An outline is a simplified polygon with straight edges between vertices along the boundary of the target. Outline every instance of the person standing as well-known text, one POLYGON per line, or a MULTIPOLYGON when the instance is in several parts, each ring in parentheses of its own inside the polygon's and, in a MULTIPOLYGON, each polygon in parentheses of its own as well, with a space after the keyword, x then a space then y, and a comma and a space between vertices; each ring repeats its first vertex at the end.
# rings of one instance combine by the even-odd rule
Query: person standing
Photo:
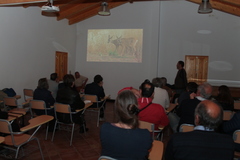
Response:
POLYGON ((177 74, 175 78, 175 81, 174 86, 176 94, 180 94, 179 95, 184 91, 185 91, 185 90, 187 86, 187 76, 186 72, 184 68, 184 62, 182 61, 178 61, 177 65, 176 65, 178 70, 177 74))

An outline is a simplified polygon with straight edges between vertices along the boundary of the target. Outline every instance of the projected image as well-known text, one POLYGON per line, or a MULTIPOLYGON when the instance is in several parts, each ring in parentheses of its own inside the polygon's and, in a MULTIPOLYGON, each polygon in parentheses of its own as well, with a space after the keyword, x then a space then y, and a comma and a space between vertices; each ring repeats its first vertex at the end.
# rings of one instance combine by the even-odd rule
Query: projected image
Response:
POLYGON ((97 29, 93 30, 88 30, 88 34, 87 55, 87 61, 100 62, 129 62, 138 63, 142 62, 142 48, 143 30, 141 29, 97 29))

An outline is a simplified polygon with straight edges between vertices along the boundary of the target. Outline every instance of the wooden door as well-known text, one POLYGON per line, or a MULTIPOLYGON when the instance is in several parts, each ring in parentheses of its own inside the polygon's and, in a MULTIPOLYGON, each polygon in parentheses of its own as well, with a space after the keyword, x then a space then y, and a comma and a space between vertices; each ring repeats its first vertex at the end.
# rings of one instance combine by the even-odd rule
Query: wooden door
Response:
POLYGON ((207 81, 208 69, 208 56, 202 56, 186 55, 185 58, 185 70, 186 68, 188 82, 197 82, 195 83, 200 84, 207 81))
POLYGON ((64 75, 67 74, 68 66, 68 53, 64 52, 62 52, 56 51, 55 62, 55 71, 58 75, 60 81, 62 81, 64 75))

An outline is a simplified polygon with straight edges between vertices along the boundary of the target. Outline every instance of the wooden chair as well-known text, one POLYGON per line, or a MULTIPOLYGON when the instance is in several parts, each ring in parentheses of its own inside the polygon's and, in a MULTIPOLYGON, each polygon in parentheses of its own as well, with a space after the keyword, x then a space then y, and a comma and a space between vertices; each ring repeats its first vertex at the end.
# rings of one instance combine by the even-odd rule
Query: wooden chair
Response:
POLYGON ((240 101, 235 101, 234 104, 234 110, 240 110, 240 101))
POLYGON ((33 90, 31 89, 23 89, 24 99, 26 103, 31 102, 29 101, 33 99, 33 90))
POLYGON ((4 110, 6 111, 16 108, 18 108, 18 110, 28 111, 28 108, 22 108, 22 105, 19 105, 16 98, 14 97, 4 97, 3 101, 4 103, 4 110))
POLYGON ((189 132, 194 130, 194 125, 190 124, 181 124, 180 128, 179 129, 180 132, 189 132))
POLYGON ((0 143, 3 148, 15 151, 16 153, 14 157, 11 157, 11 159, 17 159, 18 157, 19 151, 21 147, 23 152, 24 151, 22 146, 33 140, 36 140, 38 144, 38 148, 39 148, 42 159, 44 159, 40 144, 38 138, 34 136, 37 132, 41 126, 41 125, 46 123, 52 120, 53 118, 53 116, 46 115, 42 115, 40 116, 29 120, 29 125, 20 128, 20 132, 13 132, 12 129, 11 123, 7 120, 0 119, 0 132, 2 133, 9 134, 3 138, 5 138, 4 142, 0 143), (32 133, 31 135, 25 133, 27 132, 34 129, 35 129, 32 133))
POLYGON ((154 140, 152 144, 152 146, 149 153, 148 159, 151 160, 162 160, 164 148, 164 145, 162 141, 160 141, 154 140))
MULTIPOLYGON (((240 130, 236 130, 233 134, 233 139, 235 143, 239 143, 240 145, 240 130)), ((234 153, 234 157, 237 158, 239 158, 240 156, 240 152, 235 151, 234 153)))
MULTIPOLYGON (((46 111, 53 109, 51 108, 46 108, 46 105, 44 101, 42 100, 30 100, 29 105, 30 103, 30 110, 31 118, 37 117, 37 114, 35 113, 35 109, 39 110, 43 110, 44 111, 44 115, 48 115, 48 112, 46 111)), ((45 140, 47 140, 49 126, 49 122, 47 125, 45 140)))
POLYGON ((162 142, 163 135, 163 131, 164 127, 160 128, 158 129, 160 130, 155 130, 155 125, 152 123, 147 122, 143 121, 140 121, 139 119, 139 128, 144 129, 148 129, 148 131, 152 133, 152 137, 154 141, 155 137, 155 133, 159 133, 158 134, 156 138, 157 140, 161 140, 162 142))
POLYGON ((232 117, 234 113, 235 112, 233 112, 229 110, 224 110, 223 113, 223 120, 226 121, 230 120, 232 117))
MULTIPOLYGON (((54 129, 52 137, 52 142, 54 138, 57 125, 58 124, 60 125, 71 126, 71 131, 70 146, 72 145, 73 134, 75 129, 75 123, 73 122, 73 118, 72 118, 74 114, 79 113, 77 112, 72 112, 71 109, 70 105, 66 104, 59 103, 55 103, 54 106, 55 117, 56 121, 55 122, 54 129), (70 122, 71 123, 66 123, 61 121, 61 119, 59 119, 58 113, 69 114, 70 122)), ((85 128, 86 130, 84 123, 83 125, 84 131, 85 133, 85 128)), ((68 129, 65 130, 69 131, 68 129)), ((80 109, 79 111, 81 111, 80 109)))
POLYGON ((84 100, 88 100, 91 101, 91 102, 96 104, 97 106, 96 108, 92 108, 90 107, 86 110, 89 111, 96 112, 98 113, 97 117, 98 115, 97 120, 97 127, 99 127, 100 113, 100 109, 101 111, 102 107, 104 112, 104 106, 106 102, 106 100, 110 97, 108 96, 107 96, 103 99, 100 101, 98 101, 98 97, 95 95, 93 95, 85 94, 83 97, 84 100))

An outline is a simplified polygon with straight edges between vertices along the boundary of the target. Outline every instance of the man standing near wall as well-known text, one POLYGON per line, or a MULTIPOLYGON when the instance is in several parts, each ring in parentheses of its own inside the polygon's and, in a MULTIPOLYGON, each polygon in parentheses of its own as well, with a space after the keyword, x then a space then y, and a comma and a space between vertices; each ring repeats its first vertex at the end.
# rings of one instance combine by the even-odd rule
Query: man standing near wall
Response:
POLYGON ((184 66, 184 62, 182 61, 178 61, 177 65, 176 65, 178 70, 177 74, 175 78, 174 89, 175 87, 176 94, 180 94, 179 95, 184 91, 186 90, 187 82, 187 75, 185 69, 183 68, 184 66))

